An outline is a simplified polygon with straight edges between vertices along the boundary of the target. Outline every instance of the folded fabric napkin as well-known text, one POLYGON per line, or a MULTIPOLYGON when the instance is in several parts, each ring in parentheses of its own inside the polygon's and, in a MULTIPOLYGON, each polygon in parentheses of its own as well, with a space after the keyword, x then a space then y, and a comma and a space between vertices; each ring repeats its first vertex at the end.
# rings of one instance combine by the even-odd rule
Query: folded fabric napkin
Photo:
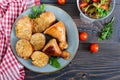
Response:
POLYGON ((11 51, 10 40, 10 35, 11 29, 13 25, 13 24, 18 16, 25 10, 29 7, 33 6, 34 5, 38 5, 40 4, 40 0, 0 0, 0 80, 24 80, 25 72, 24 73, 24 68, 17 60, 13 54, 12 49, 11 51))

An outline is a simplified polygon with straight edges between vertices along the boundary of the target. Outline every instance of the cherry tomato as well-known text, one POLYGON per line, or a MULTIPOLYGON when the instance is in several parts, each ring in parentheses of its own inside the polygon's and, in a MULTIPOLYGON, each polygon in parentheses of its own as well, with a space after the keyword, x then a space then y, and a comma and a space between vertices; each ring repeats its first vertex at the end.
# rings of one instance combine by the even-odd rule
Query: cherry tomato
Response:
POLYGON ((65 4, 66 2, 66 0, 57 0, 58 4, 65 4))
POLYGON ((94 53, 98 52, 99 48, 99 45, 96 43, 92 43, 90 46, 90 50, 93 54, 94 53))
POLYGON ((108 10, 108 8, 109 10, 108 5, 102 5, 101 8, 105 9, 103 10, 108 10))
POLYGON ((83 8, 87 6, 89 4, 87 2, 83 2, 79 4, 80 8, 83 8))
POLYGON ((94 2, 98 2, 100 0, 91 0, 94 2))
POLYGON ((88 36, 89 35, 85 32, 80 32, 79 34, 79 38, 82 42, 83 41, 87 40, 88 36))

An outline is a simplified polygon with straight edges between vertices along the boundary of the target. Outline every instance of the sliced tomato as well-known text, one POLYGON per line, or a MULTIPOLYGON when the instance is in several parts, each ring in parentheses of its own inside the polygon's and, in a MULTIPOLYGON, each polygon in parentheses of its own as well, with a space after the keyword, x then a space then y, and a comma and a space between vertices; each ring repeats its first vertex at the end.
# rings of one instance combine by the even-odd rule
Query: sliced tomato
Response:
POLYGON ((105 10, 108 10, 109 9, 108 5, 103 5, 99 7, 102 8, 105 10))
POLYGON ((94 2, 99 2, 99 0, 91 0, 94 2))
POLYGON ((79 4, 80 8, 83 8, 87 6, 89 4, 87 2, 83 2, 79 4))

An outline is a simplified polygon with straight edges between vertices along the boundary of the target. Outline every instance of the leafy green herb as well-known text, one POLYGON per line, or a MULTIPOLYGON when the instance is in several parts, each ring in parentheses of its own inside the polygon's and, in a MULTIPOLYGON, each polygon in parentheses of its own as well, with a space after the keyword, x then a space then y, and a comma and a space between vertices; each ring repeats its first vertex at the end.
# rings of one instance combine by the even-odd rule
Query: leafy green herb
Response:
POLYGON ((39 9, 39 12, 42 12, 40 13, 44 12, 45 5, 43 4, 42 4, 39 9))
POLYGON ((114 16, 109 22, 105 24, 105 26, 102 31, 100 36, 99 36, 98 40, 102 40, 109 39, 111 36, 113 32, 113 30, 112 26, 114 22, 114 16))
POLYGON ((43 4, 42 3, 39 7, 35 6, 32 7, 32 12, 33 13, 29 14, 29 17, 33 19, 34 18, 38 17, 42 12, 44 12, 45 5, 43 4))
POLYGON ((109 12, 109 10, 105 10, 102 8, 97 8, 97 10, 100 18, 101 16, 101 18, 107 16, 109 12))
POLYGON ((59 62, 58 63, 58 58, 56 57, 50 57, 50 59, 49 64, 56 68, 60 68, 61 66, 59 62))

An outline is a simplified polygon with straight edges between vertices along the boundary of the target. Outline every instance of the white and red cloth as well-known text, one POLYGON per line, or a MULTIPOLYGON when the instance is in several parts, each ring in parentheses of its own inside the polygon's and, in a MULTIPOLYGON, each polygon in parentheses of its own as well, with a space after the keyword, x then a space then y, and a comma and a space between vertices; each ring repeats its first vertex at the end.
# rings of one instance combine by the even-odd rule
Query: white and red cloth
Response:
POLYGON ((29 7, 30 7, 34 5, 38 5, 40 4, 40 0, 0 0, 0 80, 24 80, 25 74, 24 68, 17 60, 13 54, 12 49, 11 51, 10 41, 10 37, 11 29, 13 25, 13 24, 18 16, 25 10, 29 7))

